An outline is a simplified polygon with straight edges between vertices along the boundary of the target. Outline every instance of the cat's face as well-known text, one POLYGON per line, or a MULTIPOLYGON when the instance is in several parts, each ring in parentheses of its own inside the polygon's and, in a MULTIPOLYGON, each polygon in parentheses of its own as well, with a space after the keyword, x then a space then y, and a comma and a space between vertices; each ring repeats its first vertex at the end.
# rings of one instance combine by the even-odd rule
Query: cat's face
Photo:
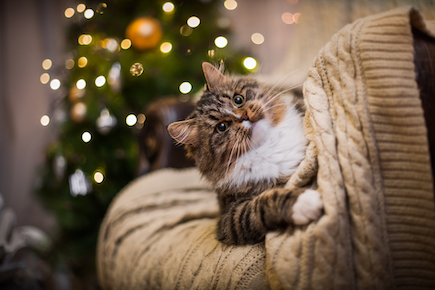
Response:
POLYGON ((254 79, 246 77, 232 79, 220 73, 215 67, 208 63, 203 63, 203 69, 207 84, 207 88, 198 102, 194 111, 186 120, 173 123, 168 127, 169 134, 178 142, 186 145, 189 155, 194 158, 199 169, 204 176, 215 185, 221 183, 232 170, 236 161, 246 153, 261 145, 266 137, 268 129, 277 125, 285 115, 286 108, 278 96, 254 79))

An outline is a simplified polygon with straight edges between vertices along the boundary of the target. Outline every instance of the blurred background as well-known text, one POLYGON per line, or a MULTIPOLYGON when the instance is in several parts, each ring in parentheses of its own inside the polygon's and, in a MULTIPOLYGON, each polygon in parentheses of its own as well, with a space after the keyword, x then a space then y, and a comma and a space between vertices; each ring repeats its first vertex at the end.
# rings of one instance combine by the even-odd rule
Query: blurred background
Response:
POLYGON ((152 147, 154 140, 141 134, 147 126, 147 108, 152 104, 159 108, 159 100, 169 99, 188 104, 194 101, 204 84, 201 68, 202 61, 225 65, 226 71, 237 74, 252 74, 271 84, 279 83, 283 87, 300 87, 315 55, 335 32, 358 18, 408 4, 416 5, 426 17, 432 18, 434 11, 433 1, 267 0, 238 0, 146 1, 124 0, 99 1, 39 0, 0 0, 0 196, 0 288, 11 289, 97 289, 94 255, 99 226, 111 201, 128 182, 152 170, 152 161, 145 157, 140 160, 142 142, 152 147))

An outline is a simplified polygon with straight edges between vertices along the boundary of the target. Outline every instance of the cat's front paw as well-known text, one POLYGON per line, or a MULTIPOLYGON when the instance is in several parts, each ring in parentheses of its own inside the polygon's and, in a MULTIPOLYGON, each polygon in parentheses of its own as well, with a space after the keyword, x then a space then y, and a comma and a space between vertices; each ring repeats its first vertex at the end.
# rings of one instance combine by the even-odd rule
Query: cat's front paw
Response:
POLYGON ((294 224, 299 225, 304 225, 310 222, 310 221, 317 220, 320 216, 322 214, 323 204, 322 200, 318 191, 312 189, 308 189, 298 197, 296 202, 293 206, 292 217, 294 224))

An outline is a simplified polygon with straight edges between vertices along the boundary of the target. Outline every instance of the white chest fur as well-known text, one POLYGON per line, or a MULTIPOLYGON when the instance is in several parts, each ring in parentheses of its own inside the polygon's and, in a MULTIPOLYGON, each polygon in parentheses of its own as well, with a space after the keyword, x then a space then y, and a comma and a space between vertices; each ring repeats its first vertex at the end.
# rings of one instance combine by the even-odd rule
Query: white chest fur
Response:
POLYGON ((276 127, 273 127, 269 121, 264 118, 253 125, 253 130, 252 139, 253 148, 238 158, 233 167, 227 180, 230 186, 238 186, 251 182, 255 183, 261 181, 273 182, 280 177, 285 177, 293 174, 301 161, 304 157, 306 148, 306 140, 304 136, 302 118, 293 105, 289 104, 286 115, 276 127))

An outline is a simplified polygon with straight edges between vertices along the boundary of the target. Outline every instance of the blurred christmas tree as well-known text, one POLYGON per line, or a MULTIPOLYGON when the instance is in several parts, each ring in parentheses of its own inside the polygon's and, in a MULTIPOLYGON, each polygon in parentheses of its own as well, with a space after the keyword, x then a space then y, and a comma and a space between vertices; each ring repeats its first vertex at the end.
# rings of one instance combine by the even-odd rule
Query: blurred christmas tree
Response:
POLYGON ((145 106, 157 98, 181 94, 183 100, 188 100, 191 92, 198 92, 205 84, 200 66, 203 61, 217 62, 223 60, 231 72, 245 73, 249 71, 242 63, 246 54, 236 53, 227 46, 227 40, 229 24, 227 19, 220 17, 218 11, 222 1, 150 1, 120 0, 103 3, 90 1, 65 10, 65 15, 71 23, 67 32, 67 47, 69 54, 64 64, 52 64, 50 60, 45 60, 42 66, 49 71, 41 76, 41 82, 49 85, 53 90, 64 89, 65 93, 53 106, 51 113, 41 119, 41 123, 57 126, 57 141, 48 148, 45 167, 41 172, 41 182, 38 193, 43 202, 56 216, 59 224, 58 240, 53 251, 78 274, 94 268, 94 256, 99 226, 111 200, 128 182, 134 179, 138 151, 136 135, 147 118, 141 113, 145 106))

